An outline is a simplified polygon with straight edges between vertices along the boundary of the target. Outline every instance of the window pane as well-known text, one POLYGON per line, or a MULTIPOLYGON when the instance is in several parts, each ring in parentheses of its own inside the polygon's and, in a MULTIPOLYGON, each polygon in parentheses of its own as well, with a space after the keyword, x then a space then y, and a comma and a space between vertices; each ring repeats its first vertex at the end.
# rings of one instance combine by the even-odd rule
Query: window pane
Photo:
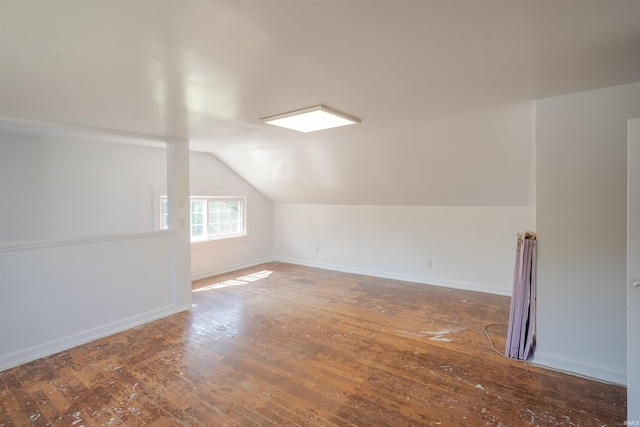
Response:
POLYGON ((203 213, 199 212, 192 212, 191 215, 191 221, 192 225, 199 225, 203 224, 204 220, 204 216, 203 213))
POLYGON ((228 223, 222 223, 220 226, 220 234, 222 235, 226 234, 230 234, 231 230, 230 229, 230 224, 228 223))
POLYGON ((161 217, 162 215, 161 222, 161 228, 164 229, 168 229, 168 202, 166 197, 161 198, 161 217))
POLYGON ((240 201, 236 202, 235 203, 235 211, 234 216, 232 219, 233 223, 236 227, 233 227, 235 232, 239 233, 244 231, 243 212, 243 203, 240 201))
POLYGON ((236 234, 244 233, 244 204, 242 200, 223 200, 212 198, 200 198, 198 199, 191 199, 191 233, 192 237, 203 238, 207 237, 212 238, 236 234))
POLYGON ((219 202, 212 200, 208 200, 208 233, 209 237, 219 235, 219 227, 216 225, 219 224, 219 202))
POLYGON ((193 199, 190 201, 191 213, 191 238, 195 237, 199 238, 206 237, 205 234, 204 223, 205 225, 205 212, 206 200, 202 199, 193 199))
POLYGON ((204 227, 201 225, 192 225, 191 231, 192 229, 191 237, 204 237, 204 227))
POLYGON ((204 211, 206 200, 197 199, 195 200, 191 200, 191 212, 203 213, 204 211))
POLYGON ((220 220, 220 213, 218 212, 210 212, 209 215, 209 222, 212 223, 218 223, 220 220))

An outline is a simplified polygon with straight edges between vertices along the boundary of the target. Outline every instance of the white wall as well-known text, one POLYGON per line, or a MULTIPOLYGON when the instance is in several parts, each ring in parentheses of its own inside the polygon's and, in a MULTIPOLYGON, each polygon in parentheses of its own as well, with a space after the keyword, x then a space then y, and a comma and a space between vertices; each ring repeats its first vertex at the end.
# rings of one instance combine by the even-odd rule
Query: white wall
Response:
POLYGON ((536 113, 537 211, 538 251, 538 310, 536 363, 619 383, 626 383, 626 173, 627 149, 627 119, 640 116, 640 82, 537 101, 536 113))
POLYGON ((345 271, 507 295, 511 295, 517 233, 526 230, 529 218, 529 207, 371 206, 335 205, 300 205, 276 204, 274 210, 274 258, 278 260, 345 271), (432 268, 426 268, 426 258, 432 259, 432 268), (314 250, 319 246, 319 254, 314 250))
POLYGON ((233 239, 199 243, 192 244, 191 258, 192 278, 197 279, 225 272, 268 261, 272 259, 273 244, 273 204, 255 189, 211 154, 192 152, 190 156, 191 190, 192 195, 210 194, 247 197, 247 238, 233 239))
POLYGON ((92 238, 29 244, 0 245, 0 370, 26 362, 175 312, 173 269, 172 257, 173 237, 170 231, 113 237, 92 238))
MULTIPOLYGON (((167 157, 165 150, 53 136, 0 134, 0 370, 190 307, 190 282, 185 293, 178 273, 177 254, 182 250, 176 243, 176 231, 153 232, 153 187, 167 186, 167 157)), ((176 176, 183 172, 188 179, 188 161, 183 161, 172 170, 176 176)))
POLYGON ((153 231, 152 188, 167 185, 166 162, 166 150, 101 142, 23 135, 2 135, 0 141, 0 190, 3 200, 0 227, 0 241, 14 241, 36 239, 62 238, 102 234, 153 231))
POLYGON ((286 198, 296 197, 296 203, 276 203, 274 210, 274 257, 281 260, 373 275, 511 295, 517 233, 535 228, 535 188, 534 103, 523 103, 435 124, 418 137, 408 138, 405 129, 397 129, 394 134, 370 135, 368 139, 347 143, 340 141, 299 144, 300 154, 260 152, 264 164, 259 164, 250 176, 282 171, 268 164, 270 154, 292 160, 292 175, 278 174, 263 177, 266 181, 278 179, 278 190, 273 194, 288 193, 286 198), (432 259, 432 268, 426 268, 426 258, 432 259))

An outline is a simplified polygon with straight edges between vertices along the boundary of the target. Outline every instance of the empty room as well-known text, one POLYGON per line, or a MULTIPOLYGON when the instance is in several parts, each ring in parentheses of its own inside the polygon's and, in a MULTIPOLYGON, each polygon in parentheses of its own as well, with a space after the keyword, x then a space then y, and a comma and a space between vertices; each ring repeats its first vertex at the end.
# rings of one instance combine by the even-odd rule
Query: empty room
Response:
POLYGON ((38 1, 0 0, 0 426, 333 426, 593 426, 640 425, 640 21, 639 0, 354 0, 38 1))

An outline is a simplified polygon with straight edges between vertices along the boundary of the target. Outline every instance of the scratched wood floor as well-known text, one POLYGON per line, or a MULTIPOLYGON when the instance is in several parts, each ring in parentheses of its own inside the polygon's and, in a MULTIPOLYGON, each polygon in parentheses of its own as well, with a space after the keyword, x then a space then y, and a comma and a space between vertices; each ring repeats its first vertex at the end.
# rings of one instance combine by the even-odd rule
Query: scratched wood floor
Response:
MULTIPOLYGON (((0 373, 0 426, 139 426, 313 426, 530 426, 610 426, 623 424, 626 412, 626 389, 551 371, 501 357, 492 350, 483 330, 484 324, 507 321, 510 298, 277 263, 270 263, 194 283, 193 311, 185 312, 0 373)), ((499 349, 503 348, 506 326, 498 325, 489 329, 499 349)))

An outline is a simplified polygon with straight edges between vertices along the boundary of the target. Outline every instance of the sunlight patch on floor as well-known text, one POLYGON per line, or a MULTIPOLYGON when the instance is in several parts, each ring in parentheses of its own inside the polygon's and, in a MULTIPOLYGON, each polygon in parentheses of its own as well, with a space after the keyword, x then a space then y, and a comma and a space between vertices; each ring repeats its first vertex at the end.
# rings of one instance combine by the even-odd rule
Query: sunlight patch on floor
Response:
POLYGON ((241 285, 260 280, 266 278, 271 275, 274 271, 264 270, 259 272, 254 273, 244 276, 222 282, 217 283, 204 287, 192 290, 192 292, 199 292, 228 287, 241 285))

